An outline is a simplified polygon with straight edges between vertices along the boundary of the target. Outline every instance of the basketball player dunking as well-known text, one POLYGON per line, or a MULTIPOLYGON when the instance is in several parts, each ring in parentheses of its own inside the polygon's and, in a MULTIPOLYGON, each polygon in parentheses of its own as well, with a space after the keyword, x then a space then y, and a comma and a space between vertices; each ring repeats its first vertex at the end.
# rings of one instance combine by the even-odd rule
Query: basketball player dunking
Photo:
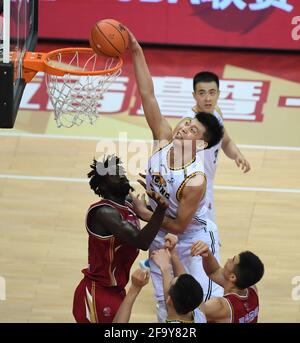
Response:
MULTIPOLYGON (((146 118, 154 139, 153 154, 149 161, 146 179, 147 189, 156 191, 165 196, 169 201, 169 206, 160 231, 151 245, 150 252, 162 248, 164 244, 164 237, 168 231, 177 234, 179 239, 178 250, 181 259, 187 271, 194 276, 203 287, 205 297, 210 295, 208 287, 210 281, 202 268, 201 258, 191 257, 190 248, 191 244, 199 239, 206 242, 211 246, 215 246, 206 228, 206 215, 205 198, 206 180, 201 152, 206 148, 213 146, 219 142, 223 135, 223 129, 216 118, 210 114, 202 112, 196 114, 196 117, 181 124, 173 134, 171 126, 161 114, 157 101, 154 94, 153 82, 141 48, 134 36, 130 32, 130 41, 129 45, 132 55, 136 79, 146 118)), ((159 269, 154 263, 150 261, 151 276, 158 302, 158 321, 165 321, 166 313, 161 274, 159 269)), ((152 214, 142 202, 134 201, 134 205, 138 215, 147 222, 152 214)), ((153 211, 156 205, 150 198, 150 205, 153 211)))

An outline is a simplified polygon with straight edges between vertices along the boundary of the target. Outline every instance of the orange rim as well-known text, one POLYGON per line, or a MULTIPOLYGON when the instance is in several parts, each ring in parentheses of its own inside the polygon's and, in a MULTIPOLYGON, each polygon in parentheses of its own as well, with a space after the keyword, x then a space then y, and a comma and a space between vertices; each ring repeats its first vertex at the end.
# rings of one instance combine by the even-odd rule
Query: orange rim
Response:
MULTIPOLYGON (((117 64, 112 68, 93 71, 83 71, 68 69, 61 67, 57 67, 50 64, 51 62, 56 60, 55 57, 59 55, 74 54, 77 52, 80 53, 90 53, 92 57, 96 53, 90 48, 78 48, 66 48, 54 50, 50 52, 46 53, 34 52, 26 52, 24 57, 23 64, 23 77, 26 82, 30 82, 37 72, 42 71, 48 74, 59 76, 62 76, 66 74, 77 75, 103 75, 112 74, 116 72, 121 69, 123 65, 123 61, 121 57, 115 57, 117 64)), ((103 55, 103 58, 109 59, 113 57, 107 57, 103 55)))

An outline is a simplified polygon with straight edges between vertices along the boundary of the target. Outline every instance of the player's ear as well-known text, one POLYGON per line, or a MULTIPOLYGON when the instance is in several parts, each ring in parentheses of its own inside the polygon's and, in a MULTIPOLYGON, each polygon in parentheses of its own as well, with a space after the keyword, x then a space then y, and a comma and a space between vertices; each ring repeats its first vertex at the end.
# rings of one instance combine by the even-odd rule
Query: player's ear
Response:
POLYGON ((166 301, 165 301, 167 306, 173 306, 173 303, 171 297, 168 295, 166 299, 166 301))
POLYGON ((236 273, 230 273, 229 280, 233 283, 235 283, 237 279, 236 275, 234 274, 236 273))

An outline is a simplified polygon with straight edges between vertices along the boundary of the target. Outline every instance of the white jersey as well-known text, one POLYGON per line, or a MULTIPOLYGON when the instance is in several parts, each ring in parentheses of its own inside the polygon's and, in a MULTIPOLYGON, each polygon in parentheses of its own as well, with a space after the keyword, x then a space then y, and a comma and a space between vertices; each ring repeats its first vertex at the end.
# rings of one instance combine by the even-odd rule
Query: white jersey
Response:
MULTIPOLYGON (((218 157, 222 143, 222 139, 219 143, 212 147, 204 150, 204 170, 207 178, 206 199, 206 207, 208 208, 207 217, 215 223, 214 212, 214 207, 213 186, 217 165, 218 157)), ((213 114, 218 120, 221 125, 224 126, 223 120, 220 109, 217 106, 213 114)), ((194 108, 192 110, 196 112, 194 108)))
MULTIPOLYGON (((193 177, 198 174, 204 175, 203 152, 199 151, 191 162, 180 168, 170 168, 168 164, 168 156, 173 145, 171 141, 170 143, 161 148, 150 157, 148 165, 148 170, 146 178, 147 189, 155 191, 167 198, 169 203, 169 207, 166 212, 166 215, 171 218, 176 218, 178 208, 183 189, 188 181, 193 177)), ((206 215, 207 209, 205 205, 205 195, 199 205, 195 213, 191 222, 188 226, 181 238, 183 238, 190 233, 206 225, 206 215)), ((156 203, 150 198, 150 205, 153 211, 156 207, 156 203)))
MULTIPOLYGON (((223 295, 223 289, 208 278, 203 268, 202 259, 200 256, 191 256, 190 250, 193 243, 199 240, 201 240, 208 244, 213 254, 218 257, 219 246, 218 242, 216 225, 207 219, 207 214, 206 199, 204 195, 191 221, 183 234, 178 234, 177 252, 182 263, 187 273, 191 274, 202 286, 204 295, 204 300, 207 301, 210 297, 223 295)), ((146 181, 147 189, 156 191, 167 198, 169 202, 169 207, 166 211, 166 215, 172 218, 176 218, 182 192, 189 179, 198 174, 205 175, 204 170, 204 150, 198 152, 193 160, 182 168, 174 169, 169 168, 168 160, 168 155, 173 143, 169 143, 161 148, 151 156, 149 160, 146 181)), ((165 322, 167 315, 165 304, 161 271, 151 259, 149 260, 151 277, 155 292, 155 296, 158 302, 157 311, 157 315, 159 322, 165 322)), ((149 247, 149 257, 153 251, 164 247, 166 232, 162 227, 149 247)), ((149 199, 150 205, 153 211, 157 205, 152 199, 149 199)))

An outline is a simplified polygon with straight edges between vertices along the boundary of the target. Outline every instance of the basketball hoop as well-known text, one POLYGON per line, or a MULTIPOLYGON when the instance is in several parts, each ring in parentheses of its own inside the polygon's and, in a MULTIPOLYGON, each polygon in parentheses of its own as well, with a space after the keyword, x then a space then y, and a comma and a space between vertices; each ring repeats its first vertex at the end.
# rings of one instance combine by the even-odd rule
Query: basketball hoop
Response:
POLYGON ((30 82, 38 71, 43 71, 46 75, 46 84, 49 98, 54 109, 56 123, 58 127, 71 127, 75 125, 79 126, 84 122, 88 122, 93 125, 97 119, 100 105, 100 101, 112 82, 121 74, 121 69, 123 62, 121 57, 113 58, 95 54, 93 50, 89 48, 65 48, 52 51, 48 53, 30 52, 26 52, 23 63, 23 77, 26 82, 30 82))

